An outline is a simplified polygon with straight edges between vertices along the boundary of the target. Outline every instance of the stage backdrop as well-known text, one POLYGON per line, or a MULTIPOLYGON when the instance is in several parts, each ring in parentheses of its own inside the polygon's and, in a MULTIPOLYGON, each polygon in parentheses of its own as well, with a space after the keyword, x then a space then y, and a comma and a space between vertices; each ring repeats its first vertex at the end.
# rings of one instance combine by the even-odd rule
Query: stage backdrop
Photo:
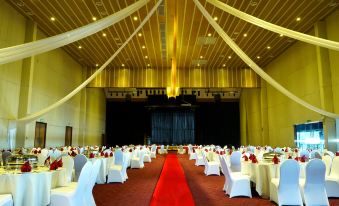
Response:
POLYGON ((194 111, 186 110, 188 111, 153 111, 151 115, 151 143, 169 145, 178 145, 191 144, 195 142, 195 118, 194 111))

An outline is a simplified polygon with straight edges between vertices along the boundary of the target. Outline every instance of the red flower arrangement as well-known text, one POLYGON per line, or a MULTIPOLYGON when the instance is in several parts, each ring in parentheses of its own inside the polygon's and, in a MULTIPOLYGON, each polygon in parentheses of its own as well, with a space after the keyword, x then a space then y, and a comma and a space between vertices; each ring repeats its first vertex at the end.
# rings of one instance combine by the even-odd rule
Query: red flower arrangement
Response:
POLYGON ((280 160, 279 159, 277 156, 278 155, 274 155, 274 156, 272 160, 274 164, 278 164, 280 160))
POLYGON ((29 162, 27 160, 21 167, 21 172, 31 172, 32 167, 31 166, 29 162))
POLYGON ((249 158, 245 155, 241 158, 244 158, 244 161, 248 161, 249 158))
POLYGON ((105 158, 108 158, 109 157, 108 153, 106 153, 104 154, 105 158))
POLYGON ((113 157, 113 153, 111 151, 110 153, 110 157, 113 157))
POLYGON ((89 158, 94 158, 95 157, 94 153, 90 153, 89 158))

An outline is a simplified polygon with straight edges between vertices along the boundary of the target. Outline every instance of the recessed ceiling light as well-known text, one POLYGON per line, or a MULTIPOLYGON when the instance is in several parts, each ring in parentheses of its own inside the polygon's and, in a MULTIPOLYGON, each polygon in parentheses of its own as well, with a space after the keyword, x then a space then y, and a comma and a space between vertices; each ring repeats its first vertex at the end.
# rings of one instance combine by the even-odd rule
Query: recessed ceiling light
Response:
POLYGON ((255 58, 259 59, 262 57, 258 56, 255 58))
POLYGON ((98 64, 94 65, 97 67, 100 65, 98 64))
POLYGON ((147 55, 143 58, 148 59, 148 56, 147 55))
POLYGON ((147 64, 147 67, 150 67, 150 64, 147 64))
POLYGON ((222 67, 226 67, 226 64, 223 64, 222 67))
POLYGON ((138 36, 141 37, 142 35, 142 33, 138 33, 138 36))
POLYGON ((244 33, 243 36, 246 37, 247 37, 247 33, 244 33))
POLYGON ((96 17, 92 17, 92 20, 95 21, 98 19, 96 17))
POLYGON ((122 64, 120 65, 123 67, 126 65, 122 64))
POLYGON ((302 18, 298 17, 297 16, 296 21, 301 21, 301 19, 302 18))
POLYGON ((197 66, 199 67, 200 65, 198 62, 197 66))
POLYGON ((105 37, 108 35, 106 33, 102 33, 102 36, 105 37))
POLYGON ((203 56, 200 56, 200 59, 203 59, 203 56))
POLYGON ((218 19, 218 17, 216 16, 213 18, 216 22, 218 19))
POLYGON ((213 35, 210 33, 208 33, 208 36, 211 37, 213 35))
POLYGON ((142 47, 142 49, 145 49, 146 48, 144 44, 142 47))
POLYGON ((78 49, 82 49, 82 46, 80 45, 79 44, 78 49))
POLYGON ((285 35, 281 34, 278 36, 282 37, 285 35))
POLYGON ((55 21, 57 19, 55 17, 51 17, 50 19, 51 21, 55 21))
POLYGON ((233 57, 229 56, 228 55, 228 59, 231 59, 233 57))
POLYGON ((271 49, 271 47, 269 46, 265 47, 268 49, 271 49))
POLYGON ((136 17, 135 15, 133 18, 134 21, 137 21, 138 19, 137 15, 136 17))

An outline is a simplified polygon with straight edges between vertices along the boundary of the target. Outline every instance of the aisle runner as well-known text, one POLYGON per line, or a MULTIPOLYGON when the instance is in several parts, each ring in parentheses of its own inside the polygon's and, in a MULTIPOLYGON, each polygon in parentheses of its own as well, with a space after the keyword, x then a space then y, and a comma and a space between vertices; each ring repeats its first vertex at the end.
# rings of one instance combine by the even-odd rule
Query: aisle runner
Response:
POLYGON ((168 154, 165 161, 162 172, 153 194, 150 206, 173 206, 177 205, 194 206, 194 201, 191 192, 189 188, 183 171, 176 155, 174 154, 168 154))

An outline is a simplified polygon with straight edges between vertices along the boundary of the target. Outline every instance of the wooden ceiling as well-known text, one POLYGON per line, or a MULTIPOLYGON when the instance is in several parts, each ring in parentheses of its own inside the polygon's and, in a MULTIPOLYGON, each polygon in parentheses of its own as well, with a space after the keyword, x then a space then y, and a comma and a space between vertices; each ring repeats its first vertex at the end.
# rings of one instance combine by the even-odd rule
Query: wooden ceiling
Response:
MULTIPOLYGON (((141 36, 135 36, 109 66, 115 68, 123 66, 129 68, 167 68, 171 67, 174 7, 174 1, 177 1, 178 34, 177 41, 177 56, 178 68, 190 68, 199 66, 209 68, 242 68, 247 66, 222 40, 199 11, 192 0, 164 0, 163 4, 145 25, 141 32, 141 36)), ((93 22, 93 16, 98 19, 103 18, 120 10, 135 2, 137 0, 6 0, 10 4, 27 17, 37 22, 38 26, 48 37, 65 32, 93 22), (55 17, 55 21, 51 21, 51 17, 55 17)), ((252 15, 272 23, 291 29, 305 33, 311 30, 315 22, 320 20, 338 8, 339 0, 221 0, 233 7, 252 15), (296 22, 297 17, 302 19, 296 22)), ((292 44, 294 40, 263 29, 239 19, 211 5, 204 0, 200 1, 219 24, 235 41, 259 66, 264 67, 292 44)), ((148 4, 131 16, 108 28, 93 35, 63 47, 70 55, 84 66, 91 67, 103 64, 130 35, 155 4, 157 0, 151 0, 148 4)))

